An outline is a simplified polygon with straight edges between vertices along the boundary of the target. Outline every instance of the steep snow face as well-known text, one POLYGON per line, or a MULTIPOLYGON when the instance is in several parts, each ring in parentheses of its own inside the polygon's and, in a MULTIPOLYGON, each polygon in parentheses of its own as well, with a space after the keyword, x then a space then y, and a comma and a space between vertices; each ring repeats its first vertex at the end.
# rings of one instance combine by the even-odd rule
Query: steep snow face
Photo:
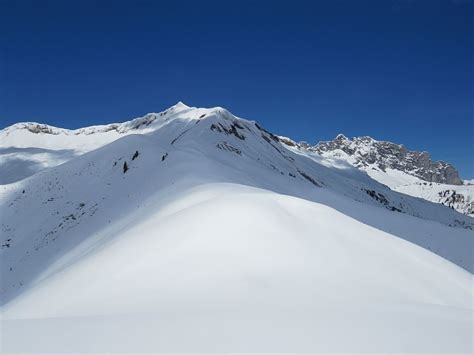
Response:
POLYGON ((111 143, 15 183, 0 186, 1 258, 1 290, 5 351, 19 352, 36 351, 177 351, 370 351, 374 352, 471 351, 473 243, 472 219, 445 207, 390 190, 344 160, 327 157, 300 147, 289 139, 275 136, 254 122, 235 117, 223 108, 199 109, 180 106, 170 119, 160 115, 147 126, 129 132, 111 143), (52 334, 69 334, 63 337, 51 339, 52 334))
POLYGON ((298 145, 305 149, 315 152, 329 159, 341 159, 362 170, 376 180, 388 186, 393 190, 447 206, 469 216, 474 216, 474 188, 472 184, 462 182, 456 169, 446 162, 432 162, 427 152, 411 152, 401 145, 388 142, 381 142, 368 137, 364 137, 349 139, 342 135, 338 135, 333 141, 321 142, 313 146, 304 143, 298 145))

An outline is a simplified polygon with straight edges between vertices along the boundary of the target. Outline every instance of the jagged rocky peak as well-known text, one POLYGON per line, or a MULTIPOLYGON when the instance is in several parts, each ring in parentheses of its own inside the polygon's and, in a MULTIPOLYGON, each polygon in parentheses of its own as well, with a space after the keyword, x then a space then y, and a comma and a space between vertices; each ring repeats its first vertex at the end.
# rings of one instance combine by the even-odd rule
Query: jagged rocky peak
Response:
POLYGON ((345 141, 349 140, 346 136, 340 133, 340 134, 337 135, 335 139, 335 141, 345 141))
POLYGON ((463 183, 457 170, 451 164, 441 161, 432 161, 429 153, 425 152, 410 151, 402 145, 384 141, 378 141, 368 136, 356 137, 350 139, 339 133, 333 141, 323 141, 309 148, 311 150, 323 155, 338 150, 342 151, 352 157, 355 165, 362 168, 375 167, 383 171, 389 168, 402 171, 425 180, 425 181, 455 185, 462 185, 463 183))

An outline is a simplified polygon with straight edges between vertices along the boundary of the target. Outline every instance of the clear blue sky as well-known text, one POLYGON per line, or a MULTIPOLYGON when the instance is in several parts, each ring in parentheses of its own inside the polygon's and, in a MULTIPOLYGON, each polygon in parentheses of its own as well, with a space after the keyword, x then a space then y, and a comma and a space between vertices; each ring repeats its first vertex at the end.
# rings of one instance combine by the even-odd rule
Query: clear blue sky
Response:
POLYGON ((126 120, 153 111, 159 111, 181 100, 192 106, 224 106, 240 117, 257 120, 273 132, 309 142, 331 139, 340 132, 348 136, 366 135, 405 144, 409 149, 428 150, 435 159, 448 160, 459 168, 463 177, 474 177, 473 147, 474 89, 473 80, 474 3, 466 0, 424 1, 395 0, 299 1, 148 1, 144 0, 126 1, 44 1, 0 0, 0 128, 21 121, 36 121, 69 128, 126 120))

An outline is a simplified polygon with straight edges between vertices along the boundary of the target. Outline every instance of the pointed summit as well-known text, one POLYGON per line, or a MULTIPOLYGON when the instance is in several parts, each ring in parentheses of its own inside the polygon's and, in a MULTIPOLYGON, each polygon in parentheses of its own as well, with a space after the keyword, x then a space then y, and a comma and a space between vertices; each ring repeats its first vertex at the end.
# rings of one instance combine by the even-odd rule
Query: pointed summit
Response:
POLYGON ((181 101, 178 102, 170 108, 175 109, 181 109, 179 110, 188 109, 191 108, 185 104, 181 101))

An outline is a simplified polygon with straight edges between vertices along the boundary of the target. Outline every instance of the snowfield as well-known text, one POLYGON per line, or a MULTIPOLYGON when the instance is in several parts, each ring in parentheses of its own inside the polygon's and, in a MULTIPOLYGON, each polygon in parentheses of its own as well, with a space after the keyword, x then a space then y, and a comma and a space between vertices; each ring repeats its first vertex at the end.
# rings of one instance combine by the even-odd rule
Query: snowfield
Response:
POLYGON ((474 185, 470 184, 466 182, 462 185, 458 186, 436 183, 428 183, 422 180, 395 170, 388 169, 385 173, 375 170, 366 172, 376 180, 388 186, 393 190, 409 195, 422 198, 436 203, 440 203, 453 208, 470 216, 474 216, 474 185))
MULTIPOLYGON (((2 352, 393 352, 432 352, 473 353, 473 219, 444 206, 395 192, 342 160, 323 157, 292 145, 291 140, 278 138, 252 121, 240 119, 221 108, 199 109, 179 104, 165 111, 111 127, 86 129, 75 135, 89 153, 76 153, 64 163, 33 172, 30 177, 0 186, 2 352)), ((79 149, 64 134, 57 149, 79 149)), ((48 127, 24 136, 39 135, 36 142, 48 140, 48 127)), ((55 146, 30 146, 23 140, 17 147, 55 150, 55 146)), ((0 176, 16 177, 16 169, 2 169, 0 176)))

